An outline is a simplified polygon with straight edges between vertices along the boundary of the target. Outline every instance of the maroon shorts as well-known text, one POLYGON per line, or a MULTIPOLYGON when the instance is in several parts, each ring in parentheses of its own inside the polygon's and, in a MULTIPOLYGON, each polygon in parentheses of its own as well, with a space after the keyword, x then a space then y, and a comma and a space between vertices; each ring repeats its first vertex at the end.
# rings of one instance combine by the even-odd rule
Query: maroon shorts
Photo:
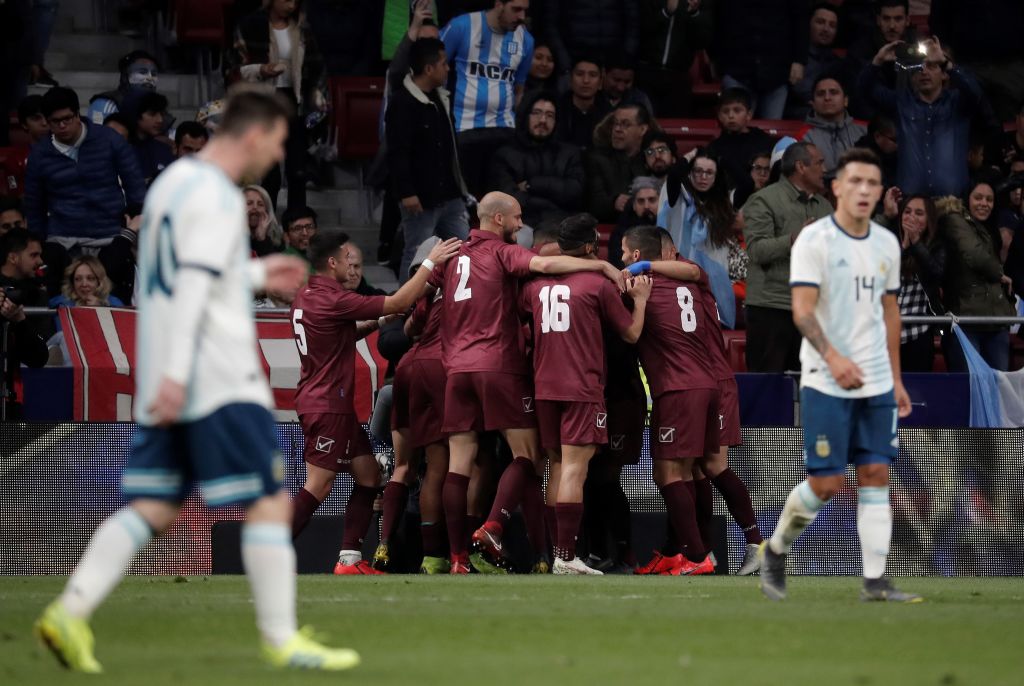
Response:
POLYGON ((349 473, 353 458, 365 455, 372 455, 371 443, 362 426, 354 414, 319 414, 312 413, 301 415, 299 419, 305 436, 304 459, 307 463, 338 473, 349 473))
MULTIPOLYGON (((417 359, 409 362, 400 372, 404 371, 407 378, 407 395, 405 399, 406 423, 396 428, 408 428, 411 447, 420 448, 433 444, 446 441, 447 436, 441 429, 444 417, 444 393, 446 378, 445 370, 442 361, 435 359, 417 359)), ((395 374, 395 385, 399 380, 399 374, 395 374)), ((395 412, 399 411, 395 405, 395 412)))
POLYGON ((650 428, 653 459, 669 459, 698 458, 718 451, 720 446, 719 411, 719 391, 715 389, 696 389, 684 391, 669 391, 654 399, 650 428))
POLYGON ((736 446, 742 444, 742 439, 740 429, 740 423, 739 400, 736 379, 729 379, 719 382, 720 445, 725 446, 736 446))
POLYGON ((458 372, 448 376, 445 388, 443 431, 448 434, 471 431, 477 432, 508 429, 533 428, 537 426, 532 380, 524 375, 488 371, 484 372, 458 372))
POLYGON ((618 394, 610 393, 607 400, 608 422, 608 444, 602 452, 616 463, 623 465, 638 465, 643 444, 643 433, 647 417, 647 401, 646 394, 627 393, 618 394))
POLYGON ((604 445, 608 439, 608 416, 603 402, 563 401, 557 400, 536 400, 537 419, 542 447, 546 449, 557 449, 563 445, 585 446, 590 445, 604 445))

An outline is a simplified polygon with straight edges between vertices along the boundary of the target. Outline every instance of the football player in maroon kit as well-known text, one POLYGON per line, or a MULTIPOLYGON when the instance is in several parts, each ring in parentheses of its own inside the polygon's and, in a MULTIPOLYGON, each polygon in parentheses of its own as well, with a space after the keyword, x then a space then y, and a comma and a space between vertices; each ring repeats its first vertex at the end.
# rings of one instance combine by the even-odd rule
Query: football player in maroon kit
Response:
POLYGON ((356 323, 406 311, 424 294, 426 281, 435 265, 441 265, 458 251, 460 241, 451 239, 435 246, 416 274, 392 296, 361 296, 343 288, 349 269, 346 248, 349 238, 341 232, 323 231, 312 238, 309 253, 315 273, 293 301, 291 318, 301 362, 301 370, 296 395, 296 407, 305 437, 306 482, 293 501, 293 537, 298 535, 330 491, 338 473, 347 472, 353 477, 354 486, 346 507, 344 534, 335 574, 364 574, 379 573, 361 558, 361 545, 371 517, 380 475, 368 438, 355 415, 353 406, 356 323))
MULTIPOLYGON (((719 449, 719 389, 713 374, 703 329, 709 326, 700 289, 691 282, 656 273, 651 295, 648 301, 644 330, 638 345, 640 357, 654 400, 650 425, 654 479, 665 501, 666 509, 681 548, 681 555, 673 556, 671 567, 661 572, 675 574, 700 574, 714 572, 697 525, 691 472, 695 461, 719 449)), ((657 265, 662 255, 661 237, 657 228, 640 226, 626 232, 623 243, 623 262, 628 265, 647 260, 656 272, 673 268, 675 263, 657 265)), ((693 267, 681 262, 679 269, 693 267)))
MULTIPOLYGON (((421 572, 429 574, 447 573, 449 569, 441 503, 441 495, 448 468, 448 451, 447 436, 441 430, 444 413, 444 389, 446 377, 439 333, 443 307, 442 292, 438 290, 420 301, 405 322, 405 333, 415 344, 401 359, 395 371, 393 382, 392 421, 392 437, 395 459, 395 468, 383 494, 382 540, 374 556, 373 567, 386 572, 390 559, 388 540, 392 535, 408 500, 409 489, 416 479, 420 451, 425 452, 426 470, 420 487, 419 500, 423 554, 421 572)), ((412 268, 417 270, 421 262, 417 260, 431 243, 425 243, 417 252, 412 268)), ((440 242, 436 237, 429 241, 440 242)))
MULTIPOLYGON (((547 503, 555 502, 556 530, 554 574, 599 575, 603 573, 587 566, 576 554, 576 539, 583 514, 583 488, 590 461, 598 446, 606 443, 608 415, 604 404, 605 358, 602 332, 605 325, 629 343, 636 343, 643 328, 644 314, 651 286, 649 277, 641 276, 630 280, 627 291, 633 302, 632 314, 624 305, 617 287, 594 271, 540 277, 526 283, 522 289, 522 306, 532 319, 535 402, 541 442, 551 461, 547 503)), ((597 260, 598 241, 597 220, 591 214, 571 216, 561 223, 558 241, 561 254, 592 260, 597 260)))
MULTIPOLYGON (((441 334, 447 377, 443 429, 449 436, 450 460, 443 495, 453 574, 469 573, 469 548, 465 529, 469 475, 478 449, 478 432, 500 429, 515 458, 502 475, 490 514, 483 526, 473 533, 474 566, 486 573, 505 573, 501 538, 504 526, 531 488, 530 498, 540 499, 542 454, 537 432, 533 389, 521 338, 518 303, 519 279, 535 273, 560 274, 582 271, 600 272, 624 290, 624 280, 620 272, 607 262, 564 256, 542 257, 513 243, 515 233, 523 226, 520 204, 509 194, 490 192, 478 204, 479 229, 473 229, 454 260, 435 270, 430 282, 444 291, 444 307, 441 334)), ((543 542, 530 541, 538 552, 543 542)))

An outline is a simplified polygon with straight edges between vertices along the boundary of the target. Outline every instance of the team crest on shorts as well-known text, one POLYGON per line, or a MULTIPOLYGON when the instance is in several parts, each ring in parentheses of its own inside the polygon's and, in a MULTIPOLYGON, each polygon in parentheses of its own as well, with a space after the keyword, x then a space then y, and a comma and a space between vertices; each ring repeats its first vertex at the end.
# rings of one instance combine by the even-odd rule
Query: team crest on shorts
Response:
POLYGON ((315 447, 316 452, 330 453, 334 446, 335 440, 333 439, 321 436, 317 436, 315 447))
POLYGON ((522 397, 523 411, 526 413, 534 413, 534 397, 522 397))
POLYGON ((625 434, 618 434, 611 436, 610 441, 610 445, 611 449, 619 451, 623 450, 625 434))
POLYGON ((831 453, 831 447, 827 436, 823 434, 819 434, 815 444, 815 451, 818 457, 823 458, 827 458, 831 453))
POLYGON ((660 443, 673 443, 675 436, 675 427, 659 427, 658 435, 660 443))
POLYGON ((599 428, 606 428, 607 424, 607 413, 603 412, 597 412, 596 415, 596 426, 599 428))

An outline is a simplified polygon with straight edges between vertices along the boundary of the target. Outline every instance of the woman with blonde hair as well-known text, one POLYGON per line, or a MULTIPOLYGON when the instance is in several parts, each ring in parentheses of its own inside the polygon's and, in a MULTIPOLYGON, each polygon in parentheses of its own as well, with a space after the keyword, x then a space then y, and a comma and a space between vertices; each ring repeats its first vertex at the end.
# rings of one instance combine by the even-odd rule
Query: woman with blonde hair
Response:
POLYGON ((244 187, 243 191, 246 202, 247 221, 250 232, 250 246, 257 256, 261 257, 273 252, 279 252, 283 250, 283 230, 275 214, 268 192, 260 185, 251 184, 244 187))
POLYGON ((111 295, 112 284, 101 261, 95 256, 86 255, 74 259, 64 272, 62 294, 53 298, 49 302, 50 307, 54 308, 62 306, 69 307, 80 306, 103 307, 123 307, 124 303, 115 296, 111 295))

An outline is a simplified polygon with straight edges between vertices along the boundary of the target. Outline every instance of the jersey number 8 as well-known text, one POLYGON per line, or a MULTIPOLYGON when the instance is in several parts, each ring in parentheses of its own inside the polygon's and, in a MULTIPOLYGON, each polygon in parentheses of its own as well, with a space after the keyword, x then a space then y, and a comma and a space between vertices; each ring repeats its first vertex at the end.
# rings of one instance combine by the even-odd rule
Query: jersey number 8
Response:
POLYGON ((697 319, 694 308, 694 300, 691 291, 686 287, 678 287, 676 290, 677 301, 681 310, 681 325, 684 332, 690 333, 695 331, 697 327, 697 319))

